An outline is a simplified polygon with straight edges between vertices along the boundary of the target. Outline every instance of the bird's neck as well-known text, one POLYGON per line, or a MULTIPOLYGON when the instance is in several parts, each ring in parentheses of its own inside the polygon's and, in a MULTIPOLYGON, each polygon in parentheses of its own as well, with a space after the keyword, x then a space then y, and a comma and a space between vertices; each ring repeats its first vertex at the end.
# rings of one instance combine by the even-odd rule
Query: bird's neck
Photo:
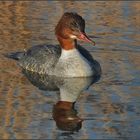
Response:
POLYGON ((77 44, 77 41, 73 39, 67 38, 69 39, 65 39, 59 36, 57 36, 57 38, 62 48, 63 49, 69 51, 67 50, 72 50, 76 48, 77 44))

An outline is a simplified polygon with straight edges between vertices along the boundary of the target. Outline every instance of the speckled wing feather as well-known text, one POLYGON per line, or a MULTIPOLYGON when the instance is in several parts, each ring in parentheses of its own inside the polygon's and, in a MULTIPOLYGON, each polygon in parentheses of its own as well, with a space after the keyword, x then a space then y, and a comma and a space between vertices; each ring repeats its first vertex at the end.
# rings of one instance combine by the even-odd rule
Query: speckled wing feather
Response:
POLYGON ((28 70, 40 73, 45 73, 49 74, 49 72, 52 72, 52 66, 53 68, 59 59, 61 52, 61 50, 59 46, 58 45, 52 46, 54 45, 36 45, 38 46, 34 46, 29 49, 19 61, 19 65, 28 70))

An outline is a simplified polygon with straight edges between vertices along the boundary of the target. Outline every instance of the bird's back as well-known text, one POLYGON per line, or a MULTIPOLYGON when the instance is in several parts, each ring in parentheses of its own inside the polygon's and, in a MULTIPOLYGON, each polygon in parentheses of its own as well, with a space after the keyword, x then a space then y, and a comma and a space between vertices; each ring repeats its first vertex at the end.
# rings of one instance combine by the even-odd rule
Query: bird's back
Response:
POLYGON ((31 47, 28 51, 24 53, 24 56, 19 59, 19 64, 21 67, 30 71, 32 71, 40 73, 49 73, 51 71, 52 73, 52 69, 55 65, 59 59, 59 58, 61 54, 61 50, 59 46, 57 45, 39 45, 31 47))

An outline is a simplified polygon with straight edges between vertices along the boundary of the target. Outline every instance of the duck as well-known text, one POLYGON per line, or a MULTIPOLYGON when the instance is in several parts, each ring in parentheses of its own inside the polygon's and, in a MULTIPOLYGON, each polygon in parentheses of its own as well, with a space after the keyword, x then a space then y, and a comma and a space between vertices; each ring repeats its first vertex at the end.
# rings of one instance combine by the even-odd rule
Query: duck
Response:
POLYGON ((59 43, 59 45, 46 44, 40 45, 36 45, 30 48, 26 51, 19 52, 15 52, 8 54, 8 57, 17 60, 19 65, 24 69, 35 72, 40 74, 44 74, 51 75, 59 77, 86 77, 97 76, 101 74, 101 67, 99 63, 92 56, 86 49, 77 43, 79 39, 80 40, 86 42, 91 43, 95 46, 95 42, 88 37, 85 32, 85 21, 81 16, 76 13, 72 12, 65 12, 60 19, 55 28, 55 34, 59 43))

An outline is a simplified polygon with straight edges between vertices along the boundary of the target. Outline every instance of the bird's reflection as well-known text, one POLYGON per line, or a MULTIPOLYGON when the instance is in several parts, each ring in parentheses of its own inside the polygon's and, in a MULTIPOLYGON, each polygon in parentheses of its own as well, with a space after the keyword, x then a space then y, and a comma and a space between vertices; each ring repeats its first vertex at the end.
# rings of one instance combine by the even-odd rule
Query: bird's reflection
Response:
POLYGON ((81 128, 82 124, 82 120, 79 116, 78 118, 78 113, 76 109, 74 107, 74 103, 72 102, 63 101, 59 101, 54 105, 53 110, 53 118, 56 122, 57 127, 62 130, 69 131, 77 131, 81 128))
POLYGON ((94 82, 98 81, 100 77, 99 76, 97 77, 79 78, 63 78, 52 76, 44 75, 40 75, 40 74, 25 70, 23 70, 24 75, 26 76, 31 83, 37 87, 42 90, 51 91, 59 91, 59 99, 55 105, 53 107, 52 115, 54 120, 55 120, 57 127, 61 130, 68 131, 72 131, 72 132, 80 130, 82 126, 82 121, 83 121, 78 115, 78 113, 76 109, 75 108, 75 103, 80 94, 83 91, 89 88, 94 82))

